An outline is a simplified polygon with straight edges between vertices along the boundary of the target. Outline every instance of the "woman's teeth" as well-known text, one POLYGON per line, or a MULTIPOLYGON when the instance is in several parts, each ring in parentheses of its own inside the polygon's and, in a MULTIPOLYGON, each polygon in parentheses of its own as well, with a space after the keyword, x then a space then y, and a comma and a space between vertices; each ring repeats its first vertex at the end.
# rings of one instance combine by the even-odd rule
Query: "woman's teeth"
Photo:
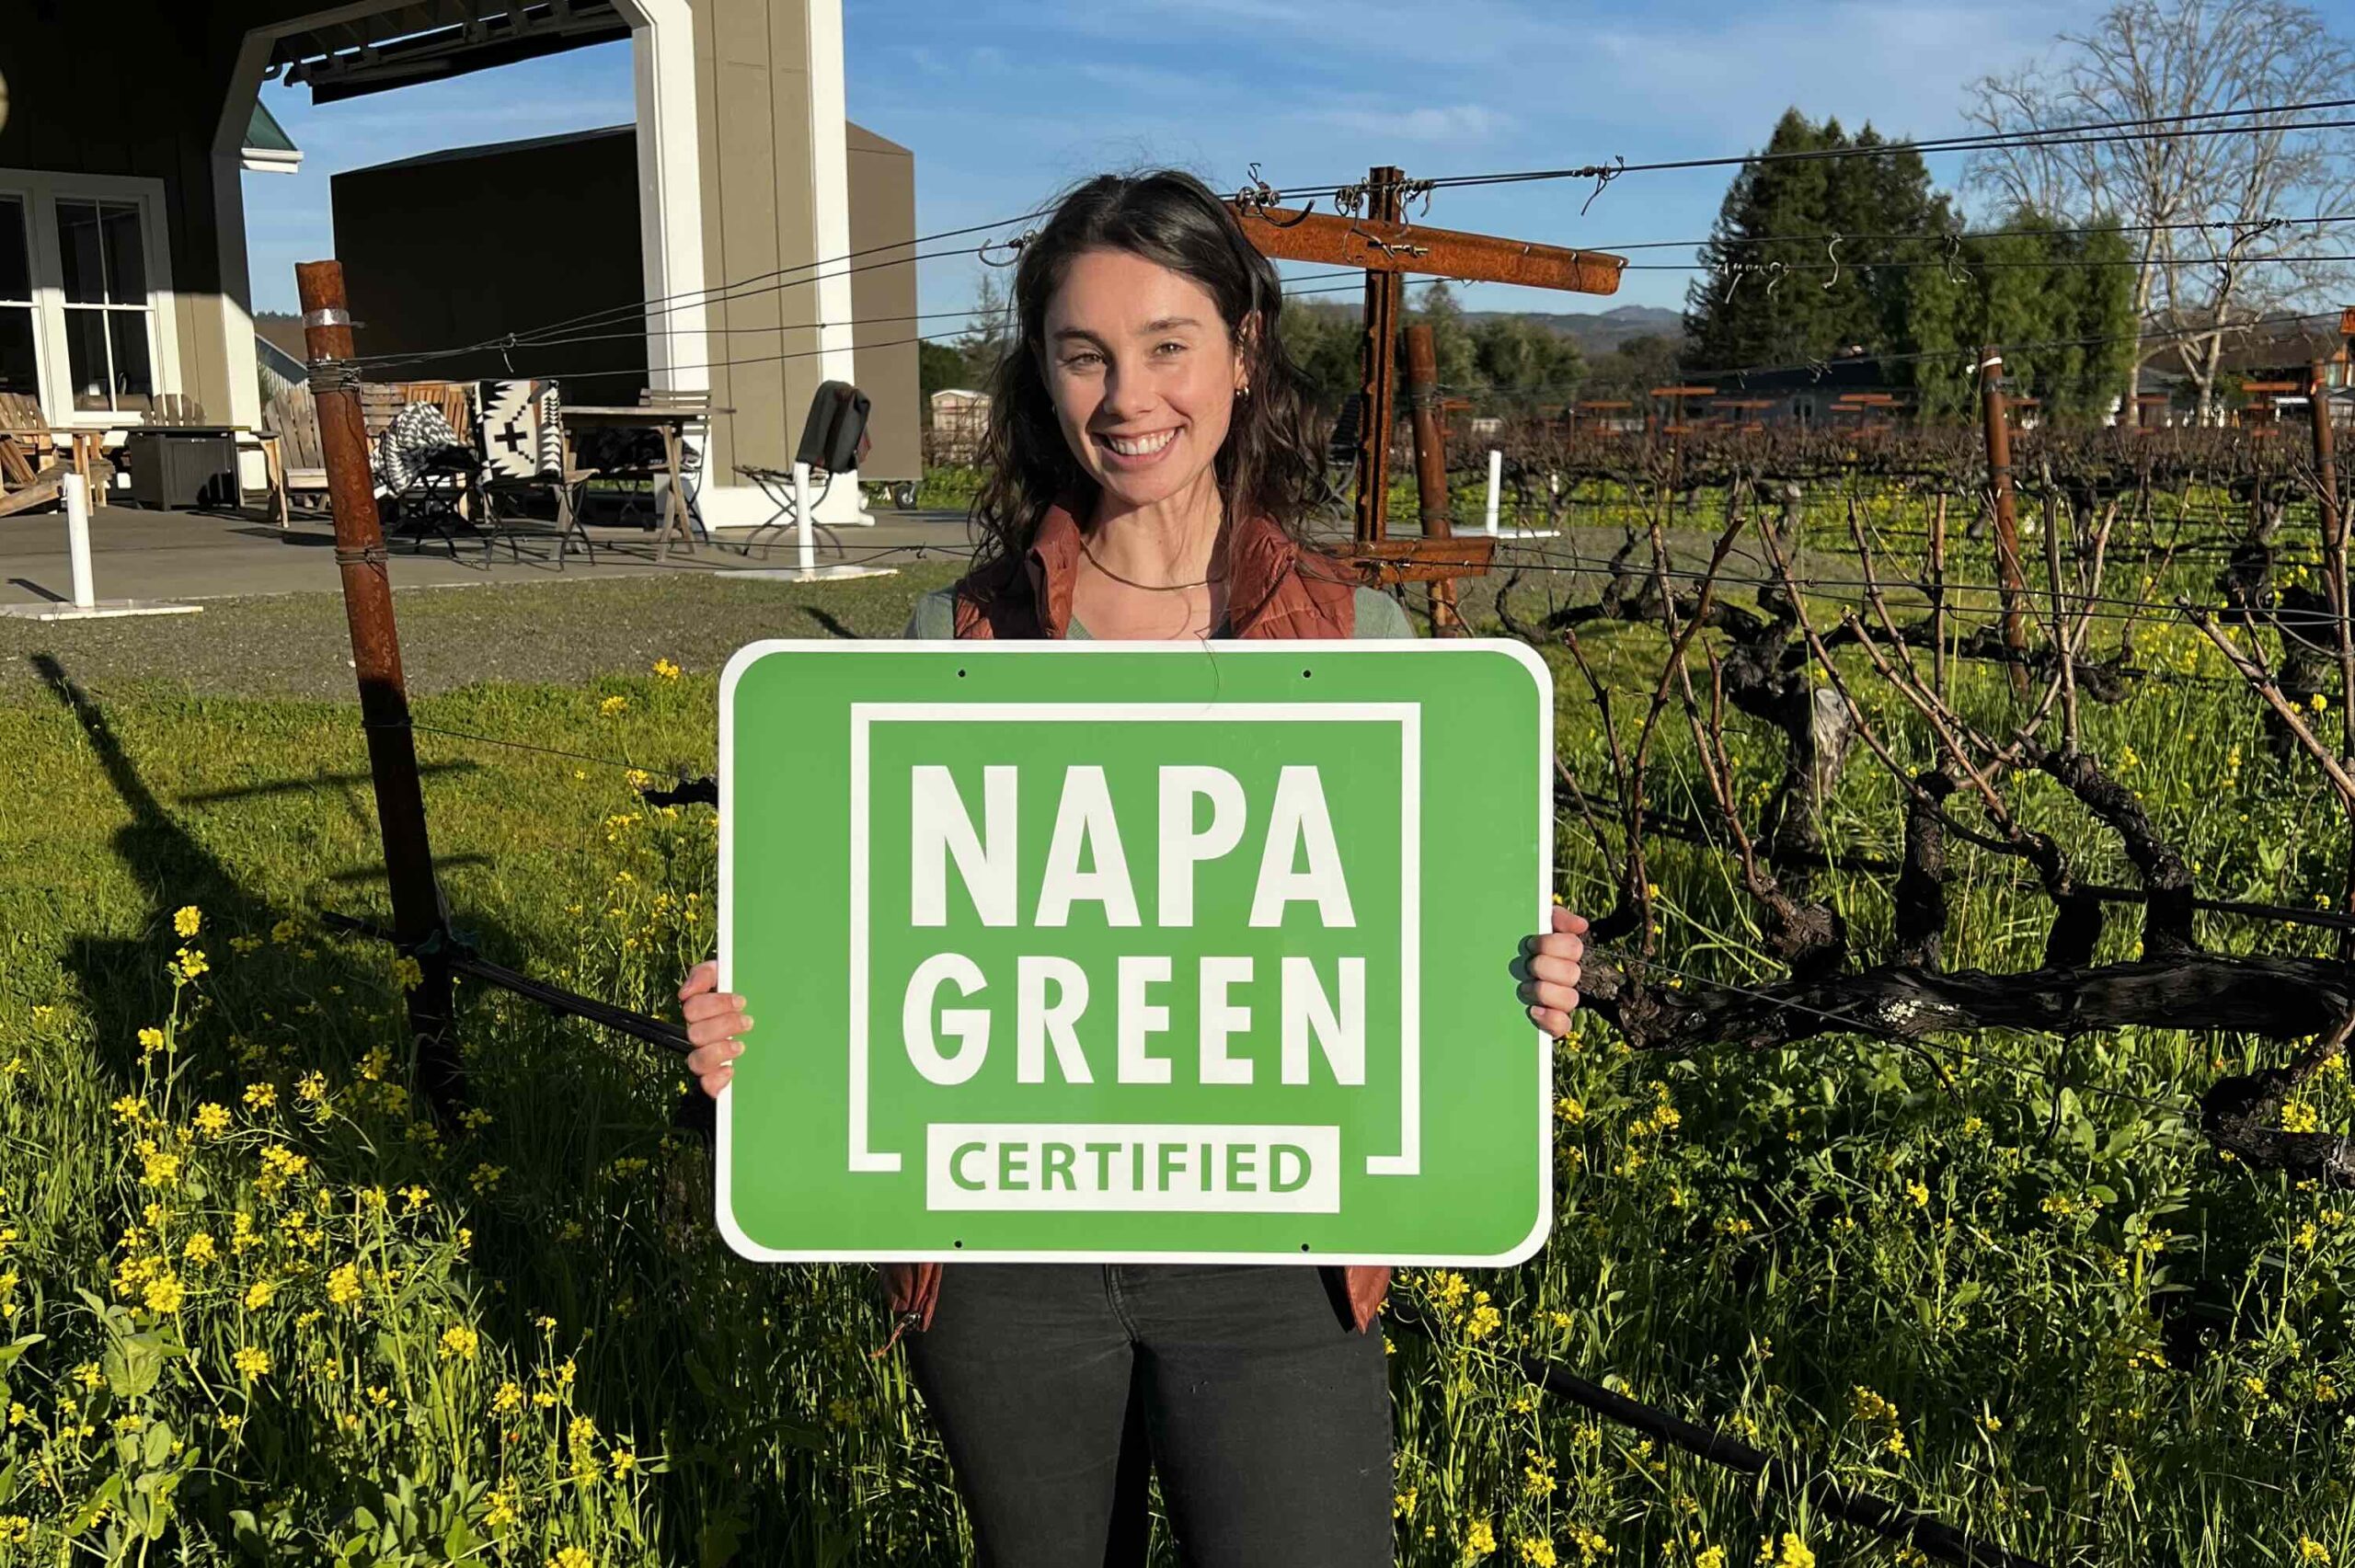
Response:
POLYGON ((1127 438, 1106 435, 1100 438, 1106 445, 1118 454, 1134 457, 1150 455, 1160 451, 1173 440, 1177 432, 1172 429, 1150 436, 1127 438))

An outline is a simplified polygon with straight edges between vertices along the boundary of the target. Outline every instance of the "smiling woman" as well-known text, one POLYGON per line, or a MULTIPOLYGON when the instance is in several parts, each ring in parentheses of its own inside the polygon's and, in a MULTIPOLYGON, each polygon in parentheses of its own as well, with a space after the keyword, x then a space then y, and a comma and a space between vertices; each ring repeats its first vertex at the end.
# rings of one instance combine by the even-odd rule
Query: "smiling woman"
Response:
MULTIPOLYGON (((1027 247, 1013 290, 1022 348, 1005 357, 997 373, 984 460, 989 475, 973 509, 982 544, 977 570, 959 600, 966 619, 1007 589, 1031 548, 1061 532, 1052 514, 1082 501, 1072 614, 1094 637, 1213 636, 1250 606, 1230 604, 1221 542, 1268 524, 1287 539, 1323 491, 1321 460, 1302 417, 1301 379, 1272 326, 1282 302, 1278 278, 1214 194, 1189 175, 1166 170, 1132 178, 1105 176, 1076 188, 1027 247)), ((1393 636, 1407 630, 1386 595, 1357 594, 1336 565, 1310 553, 1295 557, 1324 598, 1351 597, 1393 636)))
MULTIPOLYGON (((1320 457, 1302 418, 1301 379, 1281 346, 1279 279, 1222 200, 1190 175, 1096 177, 1070 193, 1023 251, 1014 287, 1020 338, 995 379, 975 571, 918 604, 908 635, 951 639, 1309 639, 1412 635, 1397 602, 1300 540, 1296 529, 1322 491, 1320 457)), ((965 1500, 980 1563, 1080 1568, 1144 1562, 1150 1469, 1186 1562, 1209 1567, 1366 1568, 1392 1561, 1391 1425, 1384 1336, 1373 1332, 1389 1268, 1121 1263, 1102 1265, 959 1262, 887 1265, 885 1291, 965 1500)), ((1370 995, 1366 956, 1289 954, 1272 967, 1223 956, 1176 963, 1159 933, 1192 922, 1191 874, 1231 857, 1253 880, 1251 925, 1283 925, 1288 905, 1320 932, 1356 925, 1325 788, 1314 768, 1284 768, 1263 821, 1247 821, 1237 783, 1215 768, 1163 767, 1153 792, 1116 810, 1100 767, 1068 770, 1042 881, 1017 887, 1012 839, 1017 771, 985 768, 978 804, 958 796, 945 764, 917 784, 913 901, 919 926, 939 923, 952 864, 985 924, 1012 925, 1028 909, 1048 947, 1076 900, 1100 904, 1110 926, 1139 928, 1137 946, 1090 979, 1067 953, 1028 951, 992 972, 959 950, 927 956, 905 984, 901 1039, 923 1076, 948 1084, 979 1072, 999 1013, 1023 1082, 1081 1082, 1248 1083, 1362 1082, 1370 995), (1128 873, 1122 834, 1158 849, 1150 930, 1128 873), (1201 998, 1191 1046, 1170 1040, 1167 995, 1185 989, 1201 998)), ((1032 1128, 936 1126, 927 1162, 935 1207, 1186 1206, 1210 1187, 1277 1211, 1329 1204, 1339 1153, 1316 1127, 1265 1127, 1221 1142, 1200 1125, 1095 1125, 1032 1128)), ((1581 921, 1557 910, 1553 929, 1523 943, 1531 1021, 1559 1035, 1575 1005, 1581 921)), ((684 990, 695 1074, 717 1094, 752 1023, 705 965, 684 990)))

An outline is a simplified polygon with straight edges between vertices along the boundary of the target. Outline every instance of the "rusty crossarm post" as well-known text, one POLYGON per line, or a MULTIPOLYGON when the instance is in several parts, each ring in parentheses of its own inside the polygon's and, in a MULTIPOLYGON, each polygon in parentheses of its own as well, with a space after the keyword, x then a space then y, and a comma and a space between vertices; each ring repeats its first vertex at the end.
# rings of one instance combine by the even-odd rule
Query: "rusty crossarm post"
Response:
POLYGON ((2007 664, 2015 694, 2024 695, 2028 689, 2024 614, 2025 582, 2021 565, 2008 429, 2000 356, 1993 347, 1982 349, 1982 372, 1984 433, 1998 559, 1998 580, 2002 603, 2003 637, 2010 658, 2007 664))
POLYGON ((437 1104, 448 1106, 464 1092, 453 1025, 453 971, 445 953, 445 914, 433 867, 389 581, 387 555, 374 497, 357 377, 350 362, 355 351, 340 263, 330 260, 296 265, 309 372, 330 495, 335 543, 393 910, 396 940, 418 959, 424 979, 408 995, 408 1013, 422 1084, 437 1104))
MULTIPOLYGON (((1426 323, 1407 326, 1406 336, 1409 407, 1414 442, 1421 531, 1426 539, 1447 539, 1453 536, 1447 482, 1444 427, 1441 413, 1433 329, 1426 323)), ((1465 628, 1457 608, 1455 584, 1453 578, 1433 579, 1429 589, 1432 631, 1439 635, 1465 635, 1465 628)))
POLYGON ((1254 246, 1271 258, 1384 272, 1424 274, 1470 281, 1492 281, 1595 294, 1615 293, 1626 264, 1626 258, 1399 222, 1402 203, 1396 199, 1401 170, 1386 166, 1371 171, 1369 194, 1390 190, 1393 200, 1363 219, 1254 206, 1238 212, 1254 246))
POLYGON ((1410 273, 1475 281, 1496 281, 1597 294, 1615 293, 1626 261, 1623 257, 1406 223, 1404 171, 1384 165, 1371 169, 1363 189, 1368 211, 1358 216, 1326 214, 1282 207, 1273 192, 1242 193, 1229 202, 1246 237, 1260 253, 1272 258, 1358 268, 1367 272, 1357 494, 1352 542, 1346 552, 1372 579, 1387 584, 1481 575, 1490 558, 1493 542, 1467 537, 1435 545, 1432 538, 1392 541, 1386 538, 1386 492, 1396 401, 1397 336, 1403 312, 1401 275, 1410 273))

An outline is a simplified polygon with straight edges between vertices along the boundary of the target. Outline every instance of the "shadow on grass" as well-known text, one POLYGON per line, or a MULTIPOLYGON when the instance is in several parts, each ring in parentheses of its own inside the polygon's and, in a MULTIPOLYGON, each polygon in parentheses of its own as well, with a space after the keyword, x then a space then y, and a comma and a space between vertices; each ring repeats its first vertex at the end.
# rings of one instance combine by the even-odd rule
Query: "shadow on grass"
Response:
MULTIPOLYGON (((661 1562, 845 1562, 856 1554, 859 1483, 820 1431, 789 1418, 791 1379, 861 1364, 855 1346, 869 1326, 845 1292, 816 1290, 813 1271, 764 1269, 726 1253, 711 1226, 707 1149, 664 1132, 663 1099, 672 1082, 653 1053, 573 1024, 473 1003, 460 1013, 474 1102, 493 1117, 482 1129, 449 1133, 447 1156, 371 1151, 362 1138, 316 1140, 313 1156, 322 1181, 343 1188, 399 1183, 405 1159, 445 1179, 482 1163, 516 1170, 512 1191, 474 1198, 465 1213, 477 1238, 459 1287, 474 1300, 484 1338, 503 1340, 521 1368, 564 1345, 580 1344, 575 1408, 668 1461, 644 1477, 646 1514, 661 1562), (656 1169, 615 1224, 597 1207, 620 1186, 603 1174, 630 1158, 656 1169), (806 1308, 821 1300, 828 1356, 812 1347, 806 1308)), ((71 714, 129 818, 110 846, 148 907, 138 935, 69 934, 64 959, 95 1028, 95 1065, 109 1100, 142 1090, 138 1031, 169 1013, 173 990, 157 959, 174 909, 199 906, 209 935, 267 932, 286 912, 249 887, 163 806, 116 735, 104 708, 50 655, 33 660, 43 685, 71 714)), ((338 1459, 350 1451, 321 1408, 276 1398, 256 1402, 247 1447, 263 1471, 235 1483, 219 1478, 183 1493, 184 1517, 222 1544, 232 1539, 231 1509, 298 1497, 333 1519, 363 1506, 384 1516, 401 1461, 389 1457, 373 1472, 338 1459)), ((204 982, 208 1001, 230 1029, 302 1000, 240 982, 240 963, 227 963, 204 982)), ((385 992, 385 976, 322 942, 302 988, 315 997, 339 984, 353 1001, 385 992)), ((235 1104, 240 1088, 226 1050, 209 1044, 184 1062, 185 1080, 199 1095, 235 1104)), ((486 953, 511 963, 526 959, 513 933, 468 919, 469 932, 486 953)), ((359 1019, 322 1016, 315 1036, 358 1051, 359 1019)), ((495 1474, 499 1424, 487 1418, 474 1479, 495 1474)), ((91 1215, 92 1245, 100 1258, 127 1216, 91 1215)), ((199 801, 275 797, 278 783, 188 797, 199 801)), ((944 1542, 925 1559, 952 1560, 953 1521, 942 1519, 944 1542)))

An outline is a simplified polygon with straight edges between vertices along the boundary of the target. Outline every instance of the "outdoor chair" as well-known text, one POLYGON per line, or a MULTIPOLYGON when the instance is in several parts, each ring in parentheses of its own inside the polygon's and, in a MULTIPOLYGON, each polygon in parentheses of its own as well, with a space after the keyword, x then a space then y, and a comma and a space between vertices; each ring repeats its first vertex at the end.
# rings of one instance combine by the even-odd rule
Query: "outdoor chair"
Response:
POLYGON ((521 562, 519 533, 541 531, 535 519, 500 505, 522 498, 552 495, 555 506, 556 564, 561 571, 572 543, 578 542, 592 567, 595 563, 594 544, 579 513, 579 494, 590 473, 569 465, 558 388, 553 381, 508 380, 482 382, 478 388, 478 443, 481 455, 486 560, 500 536, 510 544, 511 559, 521 562))
POLYGON ((462 441, 439 403, 417 402, 406 405, 389 422, 375 446, 376 479, 400 513, 393 532, 422 538, 429 533, 439 536, 455 560, 457 537, 474 527, 462 510, 478 465, 478 456, 462 441))
MULTIPOLYGON (((740 546, 741 553, 749 558, 757 542, 765 559, 770 543, 761 537, 774 531, 781 535, 798 530, 792 471, 759 465, 735 464, 735 472, 757 486, 773 505, 771 517, 747 532, 740 546)), ((813 515, 811 528, 821 539, 821 547, 841 556, 846 554, 838 532, 830 526, 816 521, 813 515)), ((813 486, 810 503, 813 513, 831 489, 832 474, 813 469, 809 476, 813 486)))
MULTIPOLYGON (((688 521, 689 536, 699 535, 706 544, 713 540, 701 514, 697 498, 702 474, 703 449, 708 439, 710 415, 714 412, 709 390, 649 389, 640 392, 639 404, 652 412, 683 416, 676 438, 676 461, 667 481, 674 487, 677 507, 688 521)), ((669 554, 669 541, 666 536, 663 553, 669 554)))
POLYGON ((51 504, 61 504, 62 478, 70 472, 82 474, 93 506, 103 504, 111 488, 114 467, 100 452, 101 431, 52 426, 37 399, 24 394, 0 393, 0 517, 51 504))
POLYGON ((746 535, 741 553, 749 556, 753 544, 765 532, 799 528, 793 472, 799 469, 814 487, 809 500, 811 529, 823 536, 836 555, 844 554, 838 533, 814 518, 838 472, 855 470, 872 445, 866 429, 870 400, 852 383, 827 380, 816 391, 796 448, 793 470, 740 464, 735 471, 759 486, 775 509, 771 517, 746 535))
MULTIPOLYGON (((661 532, 661 555, 668 556, 675 538, 692 555, 699 534, 707 543, 695 492, 701 472, 703 441, 715 409, 706 390, 679 392, 644 391, 634 405, 576 405, 569 411, 567 429, 572 468, 580 477, 644 487, 661 532)), ((638 518, 638 503, 634 498, 622 505, 622 521, 626 523, 638 518)))

